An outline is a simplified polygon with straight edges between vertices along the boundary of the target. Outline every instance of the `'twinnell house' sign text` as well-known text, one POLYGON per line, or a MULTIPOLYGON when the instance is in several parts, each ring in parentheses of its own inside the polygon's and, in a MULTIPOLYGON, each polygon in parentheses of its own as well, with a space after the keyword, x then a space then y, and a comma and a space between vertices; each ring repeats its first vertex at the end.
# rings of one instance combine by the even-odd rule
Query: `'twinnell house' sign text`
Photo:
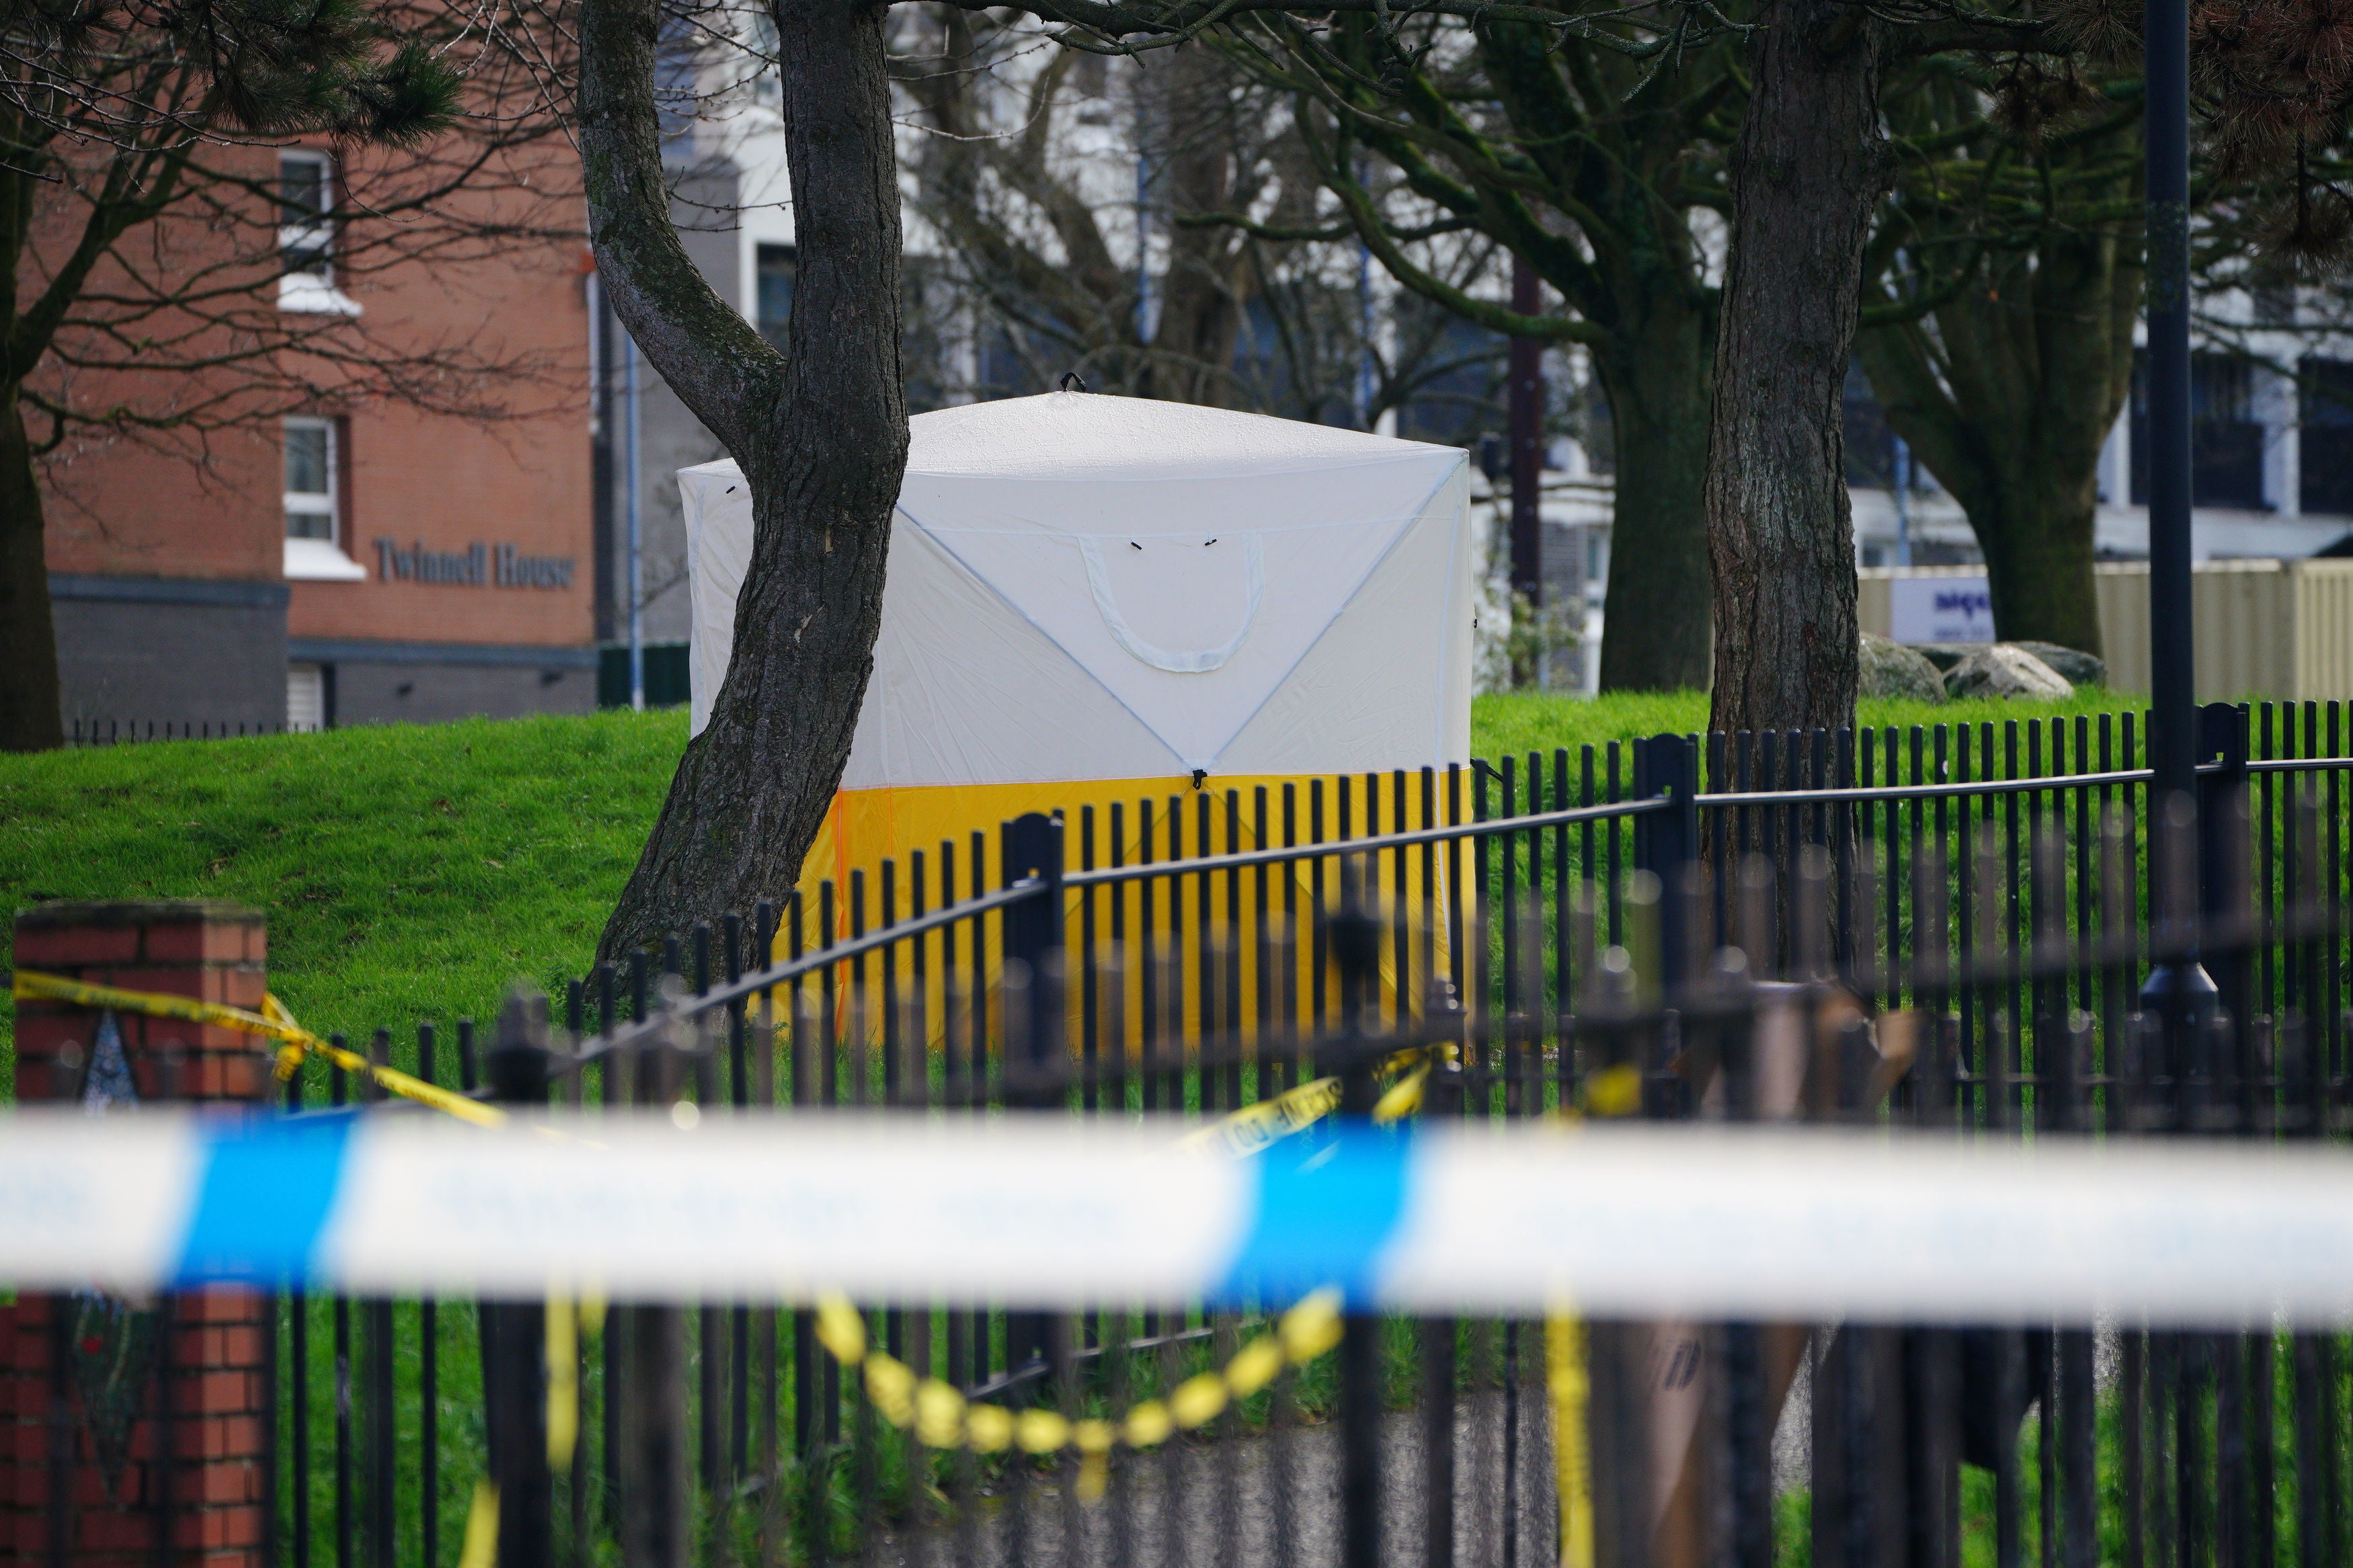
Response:
POLYGON ((379 579, 458 585, 557 590, 571 588, 574 570, 573 559, 523 555, 515 545, 473 543, 461 551, 436 551, 417 542, 405 548, 390 539, 378 538, 375 542, 379 559, 379 579))

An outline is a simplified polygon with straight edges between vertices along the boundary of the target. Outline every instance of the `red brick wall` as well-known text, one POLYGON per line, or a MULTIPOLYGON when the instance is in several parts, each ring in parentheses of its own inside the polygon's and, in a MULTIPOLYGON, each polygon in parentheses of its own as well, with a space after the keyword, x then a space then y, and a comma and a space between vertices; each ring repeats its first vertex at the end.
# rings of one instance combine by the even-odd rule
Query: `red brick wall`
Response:
MULTIPOLYGON (((391 352, 497 368, 478 380, 454 373, 418 395, 448 400, 438 412, 381 397, 322 405, 314 411, 342 417, 343 546, 369 574, 368 581, 293 583, 288 628, 293 637, 579 647, 593 640, 595 572, 585 245, 585 203, 577 196, 577 158, 554 142, 526 154, 480 198, 461 193, 447 204, 537 230, 501 247, 478 243, 385 261, 362 226, 351 226, 351 244, 377 261, 338 271, 337 286, 362 307, 368 338, 391 352), (376 539, 447 552, 511 544, 523 556, 572 560, 571 586, 560 590, 381 580, 376 539)), ((79 434, 43 466, 48 567, 68 574, 280 581, 283 571, 282 450, 273 398, 268 414, 235 429, 173 440, 182 458, 106 434, 79 434)), ((160 219, 139 241, 216 267, 274 233, 267 202, 217 236, 185 213, 160 219)), ((88 397, 156 409, 193 396, 189 377, 117 371, 80 378, 88 397)), ((266 181, 278 153, 263 148, 215 155, 266 181)), ((71 237, 70 212, 57 213, 44 225, 52 248, 71 237)), ((254 306, 267 315, 275 276, 262 278, 254 306)))
MULTIPOLYGON (((168 1521, 171 1561, 195 1568, 261 1568, 269 1475, 271 1304, 254 1292, 216 1289, 169 1296, 156 1377, 149 1383, 121 1474, 110 1479, 100 1466, 68 1365, 71 1300, 28 1294, 0 1309, 0 1564, 53 1563, 59 1528, 67 1533, 66 1561, 78 1565, 150 1565, 161 1560, 159 1533, 168 1521)), ((265 985, 266 931, 259 912, 226 904, 195 903, 52 905, 18 912, 14 961, 18 967, 101 984, 259 1008, 265 985)), ((116 1016, 137 1093, 143 1101, 251 1101, 265 1098, 270 1081, 269 1041, 237 1031, 128 1014, 116 1016)), ((100 1015, 80 1007, 25 1001, 17 1008, 18 1100, 29 1103, 75 1099, 96 1037, 100 1015)))
MULTIPOLYGON (((171 428, 132 432, 69 426, 65 440, 40 463, 47 557, 51 571, 77 574, 275 581, 282 573, 282 508, 279 446, 273 430, 171 428)), ((159 357, 188 362, 235 352, 238 345, 225 324, 201 325, 185 312, 88 304, 71 310, 54 351, 34 372, 33 385, 90 411, 120 405, 160 420, 206 405, 206 395, 233 395, 238 379, 231 374, 201 383, 185 373, 143 374, 121 367, 134 356, 100 322, 171 345, 159 357)), ((199 201, 182 216, 136 229, 100 261, 84 293, 85 300, 144 299, 154 279, 201 279, 203 289, 218 291, 253 284, 269 299, 275 271, 249 254, 259 232, 205 220, 199 201)), ((34 195, 33 276, 49 275, 83 239, 90 214, 75 181, 42 181, 34 195)), ((206 160, 246 176, 263 176, 275 166, 275 148, 206 149, 206 160)))
POLYGON ((92 575, 274 581, 283 573, 281 457, 275 436, 239 430, 213 437, 208 473, 200 479, 181 458, 133 444, 85 442, 43 469, 47 557, 51 572, 92 575))

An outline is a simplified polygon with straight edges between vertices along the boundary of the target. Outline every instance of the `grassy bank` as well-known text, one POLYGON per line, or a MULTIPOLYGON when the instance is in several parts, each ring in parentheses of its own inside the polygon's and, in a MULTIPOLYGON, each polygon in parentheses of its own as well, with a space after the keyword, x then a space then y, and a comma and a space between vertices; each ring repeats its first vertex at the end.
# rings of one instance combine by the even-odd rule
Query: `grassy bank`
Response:
MULTIPOLYGON (((549 984, 580 973, 659 807, 687 731, 683 712, 358 729, 321 734, 0 756, 0 910, 53 899, 223 898, 259 906, 269 915, 272 986, 304 1022, 325 1032, 491 1014, 504 986, 518 976, 549 984)), ((1490 756, 1704 727, 1705 698, 1688 693, 1582 700, 1541 696, 1482 697, 1474 709, 1473 749, 1490 756)), ((1877 724, 2001 717, 2109 706, 2105 694, 2089 693, 2071 706, 1866 704, 1863 720, 1877 724)), ((12 1016, 0 997, 0 1087, 12 1081, 5 1042, 12 1016)))
POLYGON ((132 746, 0 758, 0 908, 54 899, 218 898, 257 905, 269 915, 271 986, 303 1022, 324 1032, 490 1013, 507 983, 521 975, 545 983, 580 971, 658 809, 686 734, 681 713, 355 729, 320 735, 132 746))

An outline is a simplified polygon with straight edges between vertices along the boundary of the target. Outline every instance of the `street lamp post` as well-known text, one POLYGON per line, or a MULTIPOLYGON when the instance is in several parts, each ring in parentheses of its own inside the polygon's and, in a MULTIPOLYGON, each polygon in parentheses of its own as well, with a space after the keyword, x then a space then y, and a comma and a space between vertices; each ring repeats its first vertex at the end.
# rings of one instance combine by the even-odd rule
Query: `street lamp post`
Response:
POLYGON ((2158 798, 2193 788, 2194 714, 2190 537, 2191 495, 2188 219, 2189 153, 2186 0, 2147 0, 2147 457, 2153 784, 2158 798))
MULTIPOLYGON (((1537 339, 1515 336, 1509 341, 1507 404, 1510 447, 1511 505, 1509 531, 1511 587, 1514 593, 1525 595, 1532 606, 1542 602, 1541 531, 1541 490, 1544 428, 1543 343, 1537 339)), ((1512 276, 1512 309, 1519 314, 1534 316, 1541 308, 1538 276, 1526 260, 1514 257, 1512 276)))
POLYGON ((646 708, 642 613, 640 501, 640 416, 638 353, 633 339, 624 328, 621 335, 624 361, 626 575, 627 579, 628 671, 631 709, 641 712, 646 708))
POLYGON ((2167 1020, 2170 1037, 2184 1042, 2195 1019, 2212 1005, 2216 988, 2199 963, 2195 924, 2200 905, 2198 858, 2178 814, 2195 796, 2198 714, 2195 704, 2191 543, 2192 488, 2188 206, 2189 150, 2187 0, 2146 0, 2145 28, 2147 192, 2147 338, 2149 632, 2151 684, 2149 822, 2156 962, 2144 991, 2144 1001, 2167 1020))

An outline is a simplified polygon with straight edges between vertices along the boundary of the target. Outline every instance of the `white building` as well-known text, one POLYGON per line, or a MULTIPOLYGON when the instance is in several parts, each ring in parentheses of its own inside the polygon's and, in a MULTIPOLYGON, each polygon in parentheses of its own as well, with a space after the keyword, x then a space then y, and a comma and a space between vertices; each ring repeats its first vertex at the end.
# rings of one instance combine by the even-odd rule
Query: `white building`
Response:
MULTIPOLYGON (((2320 318, 2313 305, 2233 292, 2206 301, 2206 338, 2193 356, 2193 555, 2200 560, 2306 557, 2353 540, 2353 338, 2320 318)), ((2148 548, 2144 464, 2135 462, 2136 443, 2146 439, 2137 382, 2099 458, 2095 547, 2103 559, 2145 559, 2148 548)), ((1906 520, 1915 563, 1965 564, 1982 559, 1958 505, 1919 469, 1906 520)), ((1889 489, 1859 487, 1852 491, 1859 563, 1868 565, 1903 564, 1896 500, 1889 489)))

